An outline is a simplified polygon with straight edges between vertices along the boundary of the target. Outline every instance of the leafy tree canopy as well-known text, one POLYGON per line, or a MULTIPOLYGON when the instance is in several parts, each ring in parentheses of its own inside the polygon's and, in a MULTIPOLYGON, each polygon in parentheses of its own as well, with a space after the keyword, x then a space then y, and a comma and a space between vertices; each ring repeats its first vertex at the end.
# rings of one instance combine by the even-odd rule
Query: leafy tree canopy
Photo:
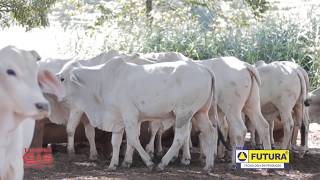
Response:
MULTIPOLYGON (((13 25, 20 25, 24 27, 28 30, 36 27, 45 26, 49 24, 47 16, 48 12, 50 8, 57 0, 0 0, 0 27, 4 28, 13 25)), ((148 14, 152 13, 153 8, 168 8, 171 10, 181 9, 181 7, 189 8, 189 10, 193 10, 197 8, 202 8, 207 9, 207 11, 211 13, 215 13, 219 12, 221 2, 232 2, 232 0, 180 0, 174 1, 158 0, 154 0, 138 1, 132 0, 124 1, 121 0, 117 1, 113 1, 123 5, 122 13, 127 14, 125 13, 129 11, 144 10, 139 12, 139 16, 145 13, 147 17, 151 17, 151 22, 153 17, 148 14)), ((255 18, 261 18, 264 12, 268 10, 269 6, 269 2, 266 0, 240 0, 247 4, 255 18)), ((112 11, 106 8, 101 5, 100 9, 105 16, 103 16, 99 19, 97 24, 101 24, 105 21, 112 11)), ((103 1, 96 0, 95 3, 97 4, 102 4, 105 2, 103 1)), ((206 16, 210 16, 210 14, 205 14, 206 16)))
POLYGON ((5 27, 9 27, 12 25, 20 25, 24 27, 28 30, 32 29, 33 28, 42 26, 46 26, 49 24, 47 16, 50 7, 54 4, 56 0, 0 0, 0 27, 5 28, 5 27))

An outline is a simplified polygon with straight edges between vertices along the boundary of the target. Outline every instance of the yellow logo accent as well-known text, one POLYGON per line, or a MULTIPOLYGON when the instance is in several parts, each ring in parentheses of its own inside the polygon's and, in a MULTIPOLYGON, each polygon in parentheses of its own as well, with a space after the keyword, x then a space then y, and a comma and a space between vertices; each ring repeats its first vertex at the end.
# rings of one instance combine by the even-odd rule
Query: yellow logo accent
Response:
POLYGON ((247 153, 249 154, 248 161, 250 163, 289 163, 289 151, 287 150, 251 150, 247 153))
POLYGON ((247 157, 247 154, 244 152, 240 152, 238 155, 238 159, 241 161, 246 161, 247 157))

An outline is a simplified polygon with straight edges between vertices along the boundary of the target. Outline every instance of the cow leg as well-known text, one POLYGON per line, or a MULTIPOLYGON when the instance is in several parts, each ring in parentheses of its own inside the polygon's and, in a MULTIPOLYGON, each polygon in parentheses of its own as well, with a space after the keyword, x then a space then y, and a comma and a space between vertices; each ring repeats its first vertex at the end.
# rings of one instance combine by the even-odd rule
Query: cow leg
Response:
POLYGON ((291 142, 291 146, 292 150, 298 150, 296 140, 297 142, 297 138, 299 129, 301 129, 302 122, 303 116, 303 112, 302 114, 303 108, 303 104, 301 103, 297 103, 294 108, 293 110, 294 116, 293 121, 294 119, 294 125, 292 137, 291 142))
POLYGON ((304 133, 300 133, 304 135, 304 137, 301 137, 302 141, 301 139, 302 146, 306 148, 307 151, 308 147, 308 138, 309 126, 310 118, 308 112, 308 111, 305 107, 303 114, 303 123, 305 130, 305 132, 304 133))
POLYGON ((157 134, 158 134, 157 141, 156 140, 157 144, 157 147, 156 145, 157 151, 156 153, 157 155, 159 157, 163 155, 162 140, 162 135, 164 131, 163 128, 160 128, 157 134))
POLYGON ((134 147, 129 144, 127 139, 126 149, 125 156, 123 161, 121 165, 122 167, 127 168, 131 167, 133 158, 134 148, 134 147))
POLYGON ((141 144, 139 139, 140 129, 140 124, 138 121, 138 120, 137 116, 128 115, 126 116, 125 114, 123 121, 124 119, 124 122, 127 138, 128 143, 136 149, 144 162, 145 162, 146 166, 152 169, 154 165, 154 164, 151 160, 150 156, 148 154, 144 149, 141 144))
POLYGON ((192 149, 193 147, 193 145, 191 136, 190 134, 189 143, 189 148, 192 149))
MULTIPOLYGON (((133 158, 134 150, 135 150, 133 146, 128 143, 128 141, 127 139, 126 150, 124 160, 121 165, 122 167, 127 168, 131 167, 133 158)), ((138 128, 137 130, 140 135, 140 131, 141 123, 139 123, 138 128)))
POLYGON ((179 151, 181 147, 187 139, 190 128, 192 115, 191 113, 176 112, 176 117, 175 130, 174 139, 172 144, 168 151, 164 156, 161 161, 158 165, 158 169, 161 170, 162 170, 168 165, 170 161, 179 151))
POLYGON ((186 122, 183 126, 175 129, 175 133, 173 142, 167 153, 164 156, 158 166, 159 169, 162 170, 168 165, 170 161, 177 153, 187 138, 188 136, 188 131, 190 124, 191 123, 186 122))
MULTIPOLYGON (((273 113, 272 114, 268 113, 264 113, 263 116, 265 118, 269 125, 269 131, 268 129, 269 133, 268 131, 270 137, 270 141, 271 147, 272 149, 276 149, 274 142, 274 138, 273 134, 274 128, 275 119, 277 119, 277 115, 273 113)), ((256 137, 259 137, 259 139, 257 139, 255 140, 259 142, 255 142, 258 144, 260 143, 261 145, 261 141, 258 133, 257 132, 256 137)))
POLYGON ((68 143, 67 148, 68 154, 72 156, 75 152, 74 145, 74 137, 75 131, 80 122, 81 117, 83 113, 83 112, 76 109, 72 109, 71 111, 70 109, 69 121, 67 123, 67 127, 68 143))
POLYGON ((252 86, 251 93, 244 108, 245 113, 248 117, 250 122, 256 130, 258 133, 259 138, 261 139, 264 146, 264 149, 271 149, 270 137, 269 130, 269 126, 268 122, 263 116, 261 110, 259 89, 255 81, 254 82, 252 86))
MULTIPOLYGON (((182 157, 180 163, 183 165, 189 165, 190 163, 191 158, 190 147, 190 143, 189 145, 190 141, 192 144, 191 140, 191 136, 189 135, 191 135, 192 123, 190 126, 190 134, 188 134, 188 136, 186 140, 183 144, 183 152, 182 157)), ((174 162, 177 158, 178 160, 179 154, 179 149, 176 154, 175 154, 171 160, 171 162, 174 162)), ((192 120, 193 122, 193 119, 192 120)))
POLYGON ((89 159, 92 160, 97 160, 98 153, 97 152, 95 141, 95 128, 88 122, 90 121, 85 120, 81 122, 83 123, 85 130, 85 134, 89 142, 90 148, 90 152, 89 159))
POLYGON ((303 122, 301 128, 300 134, 301 138, 301 150, 299 154, 299 157, 301 157, 301 159, 308 150, 308 140, 309 124, 309 118, 306 108, 304 108, 303 115, 303 122))
POLYGON ((247 118, 245 122, 246 122, 246 126, 248 130, 250 133, 250 140, 252 148, 258 149, 262 149, 262 143, 258 134, 255 127, 248 118, 247 118))
MULTIPOLYGON (((218 125, 222 133, 224 139, 225 137, 225 140, 228 136, 228 131, 229 129, 227 121, 224 113, 219 109, 218 112, 218 125)), ((225 150, 226 150, 223 144, 221 143, 219 143, 217 153, 218 159, 222 160, 222 159, 226 157, 225 154, 225 150)), ((211 116, 210 119, 212 119, 211 116)))
POLYGON ((252 147, 255 148, 256 148, 256 139, 255 132, 256 132, 255 128, 251 122, 250 120, 246 120, 245 123, 248 130, 249 133, 250 131, 250 142, 252 147))
POLYGON ((307 124, 303 123, 301 131, 301 151, 299 155, 299 156, 301 159, 308 150, 308 138, 309 124, 307 124))
POLYGON ((115 170, 119 163, 119 155, 121 144, 123 137, 124 130, 119 131, 121 132, 113 132, 112 135, 112 141, 111 139, 112 147, 112 158, 110 164, 108 168, 110 170, 115 170))
MULTIPOLYGON (((247 110, 246 109, 246 113, 249 118, 250 122, 254 128, 259 133, 257 134, 262 141, 265 150, 266 149, 271 149, 270 134, 269 129, 269 125, 267 121, 264 118, 261 113, 253 111, 247 110)), ((252 134, 255 134, 255 132, 252 132, 252 134)))
POLYGON ((290 144, 290 142, 292 135, 293 128, 294 122, 291 114, 291 110, 287 110, 289 109, 285 110, 280 110, 280 114, 281 120, 283 124, 283 128, 284 134, 283 141, 281 147, 283 149, 288 149, 290 144))
POLYGON ((217 152, 218 133, 216 128, 217 126, 217 119, 215 118, 210 120, 208 114, 203 112, 199 112, 195 114, 196 123, 195 123, 197 127, 200 131, 199 137, 200 141, 200 148, 206 158, 206 163, 204 169, 206 171, 210 171, 213 169, 214 165, 214 158, 217 153, 216 150, 217 152))
POLYGON ((163 133, 172 127, 173 127, 174 123, 175 123, 175 119, 168 119, 161 121, 161 123, 162 125, 158 132, 157 144, 156 148, 157 146, 157 156, 162 156, 163 154, 162 141, 162 137, 163 133))
POLYGON ((154 143, 157 133, 161 127, 161 122, 159 121, 152 121, 154 122, 149 122, 149 126, 151 130, 151 137, 149 142, 146 146, 146 151, 150 156, 152 159, 154 155, 154 151, 155 141, 154 143))
POLYGON ((270 120, 268 121, 269 123, 269 128, 270 140, 271 146, 274 150, 275 149, 275 145, 273 133, 274 129, 274 120, 270 120))
POLYGON ((236 163, 235 156, 236 148, 243 148, 244 144, 245 137, 247 130, 241 116, 241 112, 240 110, 236 111, 233 110, 228 113, 226 113, 227 118, 229 127, 229 133, 230 141, 232 148, 232 168, 236 167, 235 166, 235 161, 236 163))
POLYGON ((191 124, 189 128, 190 128, 189 131, 190 132, 188 135, 187 139, 186 139, 184 144, 183 145, 183 152, 182 157, 180 163, 181 161, 181 164, 185 165, 189 165, 190 163, 191 158, 190 149, 190 143, 191 139, 190 134, 191 134, 192 124, 191 124))

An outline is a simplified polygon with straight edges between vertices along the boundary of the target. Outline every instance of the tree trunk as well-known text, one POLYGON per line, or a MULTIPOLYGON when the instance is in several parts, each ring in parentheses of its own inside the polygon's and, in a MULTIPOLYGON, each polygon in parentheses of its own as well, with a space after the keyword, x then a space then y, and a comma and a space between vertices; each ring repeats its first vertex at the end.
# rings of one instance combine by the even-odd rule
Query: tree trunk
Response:
POLYGON ((150 27, 152 23, 152 18, 150 12, 151 14, 152 8, 152 0, 146 0, 146 14, 148 21, 150 27))

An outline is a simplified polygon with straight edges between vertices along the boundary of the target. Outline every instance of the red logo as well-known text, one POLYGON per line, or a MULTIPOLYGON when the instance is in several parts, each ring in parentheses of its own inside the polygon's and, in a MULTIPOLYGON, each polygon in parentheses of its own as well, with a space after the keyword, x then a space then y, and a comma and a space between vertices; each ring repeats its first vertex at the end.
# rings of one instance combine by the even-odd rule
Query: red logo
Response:
POLYGON ((49 168, 53 167, 54 160, 52 155, 52 151, 51 147, 47 148, 35 148, 25 149, 25 153, 23 157, 24 165, 25 168, 49 168))

